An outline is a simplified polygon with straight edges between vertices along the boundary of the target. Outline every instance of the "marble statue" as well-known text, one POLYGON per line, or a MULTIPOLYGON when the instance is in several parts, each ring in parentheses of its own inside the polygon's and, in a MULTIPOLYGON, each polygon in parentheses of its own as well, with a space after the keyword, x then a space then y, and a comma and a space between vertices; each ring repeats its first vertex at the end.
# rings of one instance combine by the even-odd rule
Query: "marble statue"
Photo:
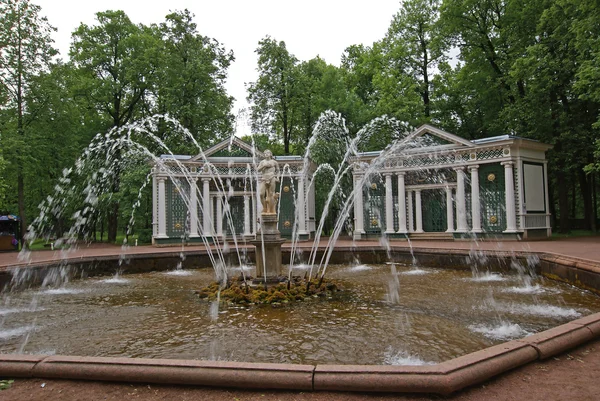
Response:
POLYGON ((278 199, 278 195, 275 191, 277 182, 278 182, 279 168, 277 161, 273 159, 272 151, 266 150, 264 153, 265 158, 258 164, 257 171, 261 174, 260 179, 260 198, 263 209, 262 214, 276 214, 276 203, 278 199))

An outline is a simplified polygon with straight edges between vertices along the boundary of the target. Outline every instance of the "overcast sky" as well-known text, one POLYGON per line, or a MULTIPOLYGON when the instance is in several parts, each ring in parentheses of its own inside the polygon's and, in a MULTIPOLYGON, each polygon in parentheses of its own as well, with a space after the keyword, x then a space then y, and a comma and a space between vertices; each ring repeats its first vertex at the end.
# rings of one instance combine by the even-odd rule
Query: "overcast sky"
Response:
POLYGON ((304 0, 298 1, 274 0, 169 0, 165 1, 143 0, 102 0, 97 2, 86 0, 31 0, 42 7, 42 15, 48 16, 49 23, 59 29, 54 35, 55 44, 63 58, 67 60, 71 34, 80 23, 95 24, 95 12, 110 10, 123 10, 134 23, 150 24, 163 22, 166 15, 171 11, 187 9, 192 12, 200 34, 214 38, 223 44, 227 50, 233 50, 236 59, 228 71, 229 75, 226 85, 228 93, 236 98, 234 113, 247 106, 245 84, 257 80, 255 49, 260 39, 268 35, 279 41, 285 41, 289 51, 302 61, 311 59, 318 55, 328 63, 338 65, 344 49, 353 44, 369 45, 383 37, 394 15, 399 9, 401 0, 304 0))

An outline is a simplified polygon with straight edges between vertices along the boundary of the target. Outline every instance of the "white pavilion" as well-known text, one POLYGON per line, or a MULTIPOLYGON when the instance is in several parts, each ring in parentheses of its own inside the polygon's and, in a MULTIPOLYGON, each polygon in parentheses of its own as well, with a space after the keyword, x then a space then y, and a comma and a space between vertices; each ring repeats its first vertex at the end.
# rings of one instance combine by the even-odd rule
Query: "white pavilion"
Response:
MULTIPOLYGON (((152 169, 153 197, 153 244, 163 245, 212 241, 215 237, 224 238, 254 239, 258 231, 261 208, 256 169, 258 162, 264 158, 264 154, 235 136, 217 144, 197 156, 163 155, 152 169)), ((305 163, 301 156, 275 156, 281 172, 277 191, 280 195, 278 228, 283 237, 292 237, 294 227, 300 239, 310 238, 315 232, 315 213, 314 188, 311 184, 315 167, 312 162, 305 163)))
POLYGON ((467 140, 430 125, 423 125, 383 151, 361 153, 355 158, 353 173, 355 194, 353 235, 356 240, 379 236, 440 239, 486 237, 513 239, 547 237, 551 235, 551 224, 549 211, 547 161, 545 153, 552 146, 512 135, 505 135, 475 140, 467 140))

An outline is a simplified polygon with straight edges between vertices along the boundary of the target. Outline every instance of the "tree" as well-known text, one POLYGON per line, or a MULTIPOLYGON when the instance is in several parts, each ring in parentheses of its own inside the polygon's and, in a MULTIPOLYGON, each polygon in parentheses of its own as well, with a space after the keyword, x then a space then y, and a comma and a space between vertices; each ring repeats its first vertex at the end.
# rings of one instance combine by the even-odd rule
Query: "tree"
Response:
POLYGON ((252 128, 254 132, 264 131, 272 135, 283 139, 285 154, 290 154, 290 144, 293 133, 293 111, 292 106, 294 95, 294 67, 298 61, 295 56, 289 53, 283 41, 278 42, 268 36, 259 42, 256 52, 259 56, 257 69, 259 73, 258 81, 248 84, 248 100, 251 104, 252 128))
POLYGON ((41 8, 31 3, 27 0, 0 0, 0 82, 3 94, 0 98, 4 98, 8 101, 2 105, 10 110, 6 115, 10 121, 3 121, 4 128, 8 128, 3 141, 7 159, 16 170, 18 206, 22 235, 26 234, 27 220, 25 209, 25 191, 24 172, 28 151, 27 144, 28 126, 36 116, 34 110, 27 110, 25 98, 29 90, 33 77, 48 68, 52 58, 57 52, 51 45, 53 41, 50 36, 51 32, 55 29, 48 22, 46 18, 39 15, 41 8))
POLYGON ((388 68, 399 70, 399 74, 406 74, 411 77, 422 100, 422 113, 425 120, 429 119, 431 115, 431 83, 433 74, 439 63, 446 58, 447 44, 440 31, 438 22, 439 18, 439 0, 409 0, 402 3, 402 9, 394 16, 383 43, 388 68))
POLYGON ((523 82, 524 94, 512 105, 506 108, 506 113, 512 121, 523 122, 517 126, 522 134, 554 145, 550 164, 560 211, 560 231, 569 231, 569 217, 577 199, 572 199, 569 206, 569 187, 574 188, 578 184, 582 202, 582 210, 586 229, 595 229, 595 209, 593 205, 594 177, 586 174, 583 168, 593 161, 593 146, 598 133, 594 125, 599 116, 600 98, 594 97, 592 84, 588 85, 582 78, 588 76, 590 62, 594 59, 594 51, 587 45, 588 39, 579 40, 583 37, 589 35, 597 40, 600 28, 586 24, 592 2, 561 0, 548 5, 538 22, 536 43, 528 47, 523 57, 515 62, 510 74, 523 82), (583 36, 577 33, 580 29, 586 32, 583 36))
POLYGON ((159 73, 160 78, 157 84, 158 111, 168 113, 179 120, 181 124, 191 132, 203 147, 232 134, 233 118, 231 111, 233 99, 226 92, 224 86, 228 68, 234 59, 233 52, 228 52, 215 40, 198 34, 196 25, 193 21, 193 15, 187 10, 167 14, 165 22, 161 23, 159 28, 165 47, 159 73))
MULTIPOLYGON (((73 34, 73 39, 70 51, 71 59, 80 72, 79 94, 85 97, 91 110, 102 115, 106 122, 106 129, 121 127, 139 117, 148 109, 146 97, 155 83, 161 46, 160 39, 149 27, 134 25, 123 11, 107 11, 95 14, 99 25, 91 26, 81 24, 73 34)), ((110 209, 108 227, 108 241, 115 241, 118 227, 119 203, 112 199, 110 209)), ((120 169, 118 165, 113 167, 114 178, 113 193, 119 193, 120 169)))

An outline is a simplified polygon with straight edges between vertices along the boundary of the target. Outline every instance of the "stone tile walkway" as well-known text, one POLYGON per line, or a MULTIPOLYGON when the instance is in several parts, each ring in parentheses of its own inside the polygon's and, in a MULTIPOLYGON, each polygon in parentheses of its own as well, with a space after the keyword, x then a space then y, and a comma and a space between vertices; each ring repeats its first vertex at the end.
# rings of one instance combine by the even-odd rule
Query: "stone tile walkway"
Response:
MULTIPOLYGON (((531 252, 542 253, 590 261, 600 264, 600 236, 536 241, 419 241, 391 240, 389 245, 397 250, 405 249, 409 250, 411 246, 415 249, 482 250, 493 252, 531 252)), ((134 246, 124 249, 120 246, 105 244, 91 244, 89 245, 81 245, 78 249, 67 252, 63 251, 41 250, 31 252, 28 260, 22 260, 18 252, 10 252, 0 253, 0 269, 15 266, 22 266, 32 263, 41 263, 64 259, 76 260, 83 258, 103 258, 121 255, 179 253, 183 250, 181 246, 167 247, 141 246, 134 246)), ((338 239, 336 247, 367 249, 377 248, 381 247, 380 242, 375 240, 355 241, 348 239, 338 239)), ((185 246, 184 252, 197 252, 206 250, 204 246, 185 246)), ((299 247, 303 249, 311 249, 312 241, 299 242, 299 247)), ((322 238, 319 246, 326 246, 328 238, 322 238)), ((283 248, 289 247, 290 243, 284 243, 283 248)))

